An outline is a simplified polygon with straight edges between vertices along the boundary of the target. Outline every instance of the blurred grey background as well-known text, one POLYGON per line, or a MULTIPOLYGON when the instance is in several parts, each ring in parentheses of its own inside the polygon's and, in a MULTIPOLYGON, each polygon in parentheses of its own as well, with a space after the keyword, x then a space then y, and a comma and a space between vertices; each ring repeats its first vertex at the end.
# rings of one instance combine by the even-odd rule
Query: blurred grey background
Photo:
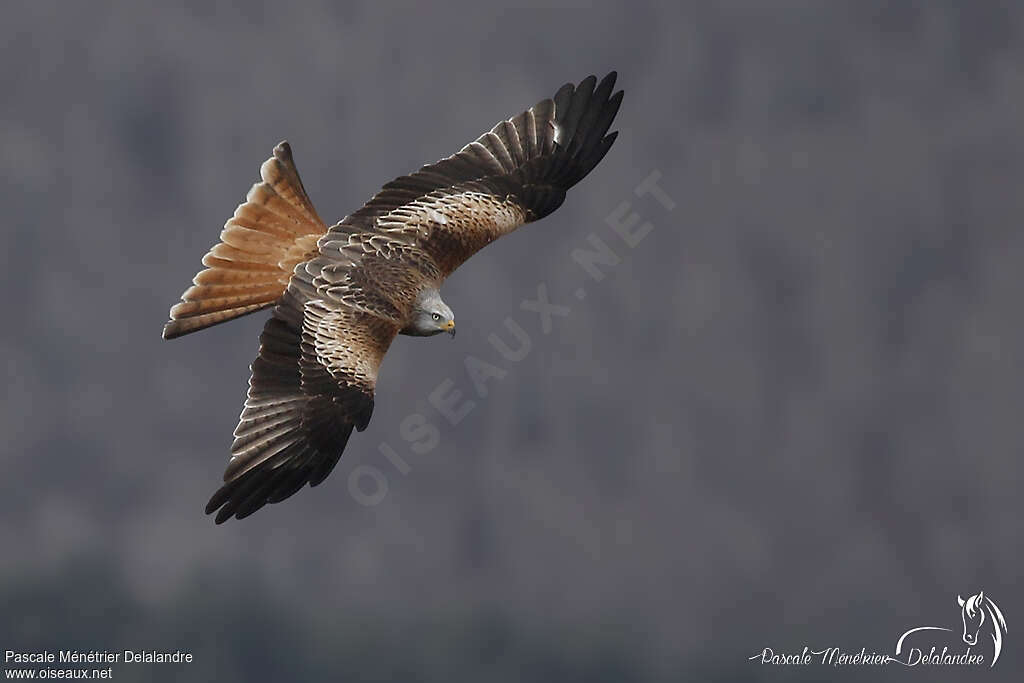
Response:
POLYGON ((313 3, 17 3, 5 6, 0 46, 0 194, 4 208, 3 447, 0 534, 0 648, 181 649, 194 653, 194 665, 115 666, 117 680, 869 680, 921 678, 905 670, 772 669, 746 660, 766 646, 792 653, 805 645, 888 651, 908 627, 959 624, 956 596, 984 591, 1001 606, 1010 627, 1001 661, 992 671, 928 671, 929 680, 1001 680, 1020 670, 1023 386, 1020 276, 1024 203, 1024 6, 1005 3, 853 0, 846 2, 696 2, 492 9, 470 1, 450 6, 313 3), (398 340, 382 368, 374 417, 327 482, 245 520, 216 527, 201 509, 220 480, 265 313, 169 343, 159 339, 163 321, 275 143, 288 138, 312 200, 329 223, 358 208, 384 182, 443 156, 571 81, 615 69, 626 92, 617 145, 558 212, 485 250, 450 278, 444 293, 460 320, 458 339, 398 340), (598 236, 622 258, 596 283, 569 255, 598 236), (531 350, 519 363, 504 360, 487 341, 509 316, 530 336, 531 350), (427 398, 444 381, 476 405, 457 426, 449 424, 427 398), (403 437, 401 421, 418 412, 439 430, 437 447, 417 454, 403 437), (570 308, 545 334, 540 316, 521 307, 543 283, 552 302, 570 308), (617 210, 653 226, 633 249, 608 225, 617 210), (482 399, 465 371, 469 355, 502 369, 482 399), (674 209, 634 189, 654 172, 674 209))

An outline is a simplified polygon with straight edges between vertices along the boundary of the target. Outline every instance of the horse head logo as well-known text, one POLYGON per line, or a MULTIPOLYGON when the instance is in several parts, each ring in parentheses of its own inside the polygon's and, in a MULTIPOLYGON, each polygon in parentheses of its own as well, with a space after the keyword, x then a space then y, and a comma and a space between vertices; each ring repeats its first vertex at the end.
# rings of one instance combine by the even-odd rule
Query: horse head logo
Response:
POLYGON ((958 595, 958 602, 961 608, 961 614, 963 626, 963 641, 970 646, 977 646, 979 633, 985 628, 990 631, 994 646, 992 665, 994 665, 1000 654, 1003 634, 1007 631, 1005 619, 996 604, 981 591, 965 600, 958 595))

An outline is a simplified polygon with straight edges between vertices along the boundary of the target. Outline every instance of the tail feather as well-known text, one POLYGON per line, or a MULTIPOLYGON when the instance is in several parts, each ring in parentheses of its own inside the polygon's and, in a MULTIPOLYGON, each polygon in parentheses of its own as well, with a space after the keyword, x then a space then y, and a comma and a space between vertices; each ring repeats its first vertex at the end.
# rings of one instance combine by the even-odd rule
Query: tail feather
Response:
POLYGON ((226 297, 248 293, 252 294, 265 293, 277 288, 277 283, 273 281, 251 280, 245 282, 232 282, 212 284, 202 283, 194 285, 187 290, 183 296, 186 300, 193 301, 203 299, 219 297, 226 297))
POLYGON ((272 306, 273 302, 268 303, 250 305, 204 314, 191 316, 169 321, 164 325, 163 339, 171 339, 221 323, 272 306))
POLYGON ((163 337, 168 340, 274 305, 284 292, 295 266, 315 256, 319 237, 326 232, 326 226, 315 210, 305 191, 293 161, 290 147, 286 141, 275 147, 272 157, 261 166, 262 182, 255 184, 223 228, 220 241, 201 260, 205 268, 196 275, 191 286, 183 294, 180 302, 170 309, 170 319, 164 326, 163 337))

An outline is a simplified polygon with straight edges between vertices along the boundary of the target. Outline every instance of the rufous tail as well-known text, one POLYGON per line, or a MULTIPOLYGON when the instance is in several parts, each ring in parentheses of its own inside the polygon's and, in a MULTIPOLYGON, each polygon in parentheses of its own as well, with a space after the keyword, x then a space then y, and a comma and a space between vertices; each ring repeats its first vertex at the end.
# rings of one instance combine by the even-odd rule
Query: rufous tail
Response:
POLYGON ((255 184, 224 227, 219 240, 201 260, 205 268, 194 277, 192 286, 183 293, 181 300, 170 309, 170 319, 163 328, 163 339, 172 339, 274 305, 283 294, 296 265, 316 256, 318 239, 327 229, 305 191, 293 161, 290 145, 285 140, 274 148, 272 157, 260 167, 262 182, 255 184))

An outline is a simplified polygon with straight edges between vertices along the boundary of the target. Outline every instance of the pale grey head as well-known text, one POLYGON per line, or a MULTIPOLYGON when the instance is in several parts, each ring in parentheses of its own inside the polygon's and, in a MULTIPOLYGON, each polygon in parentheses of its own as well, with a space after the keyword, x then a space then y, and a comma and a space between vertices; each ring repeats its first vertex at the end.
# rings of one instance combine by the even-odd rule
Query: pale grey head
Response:
POLYGON ((420 292, 415 302, 410 319, 404 328, 399 333, 414 336, 432 336, 444 332, 455 335, 455 328, 454 315, 450 307, 444 303, 437 288, 426 288, 420 292))

